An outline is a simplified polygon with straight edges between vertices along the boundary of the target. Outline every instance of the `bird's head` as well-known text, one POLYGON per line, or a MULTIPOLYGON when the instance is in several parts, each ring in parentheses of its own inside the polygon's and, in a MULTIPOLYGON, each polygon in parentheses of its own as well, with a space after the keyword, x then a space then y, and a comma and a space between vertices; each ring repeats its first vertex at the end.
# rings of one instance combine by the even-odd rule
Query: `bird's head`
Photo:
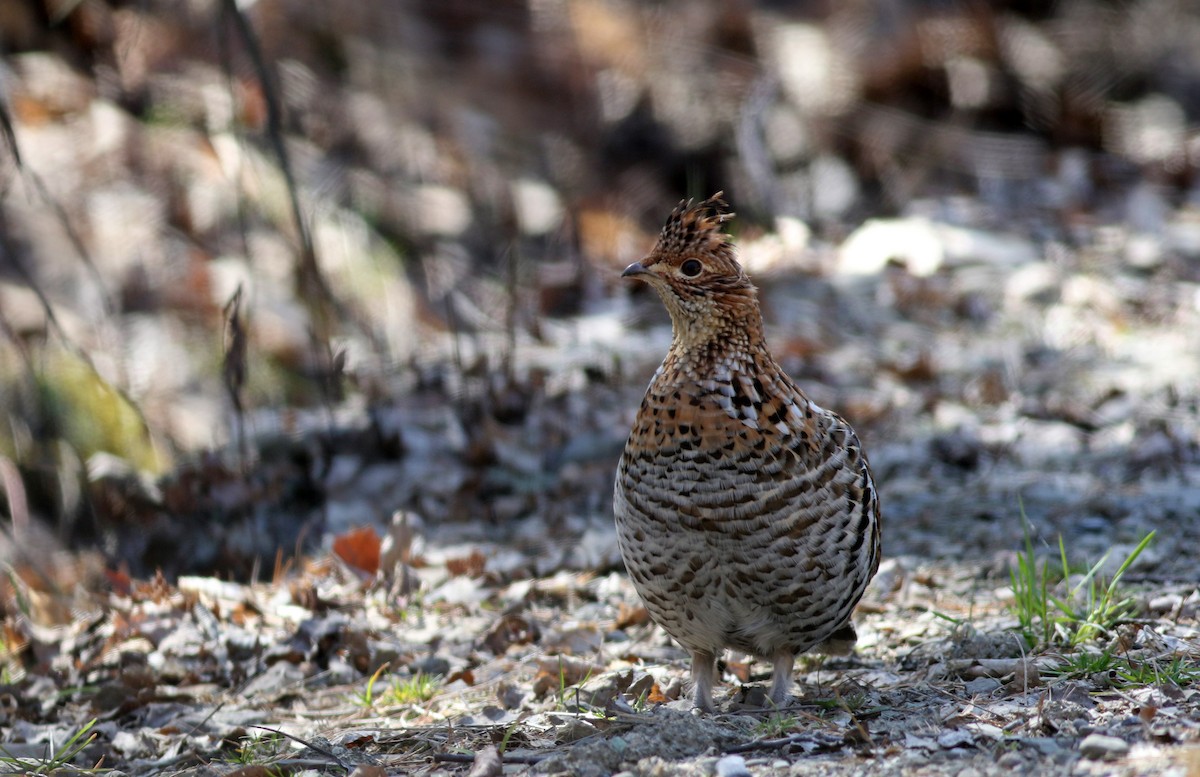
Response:
POLYGON ((759 319, 756 290, 735 257, 733 248, 721 225, 733 217, 720 192, 695 205, 691 200, 681 202, 670 214, 653 249, 645 258, 628 266, 621 275, 647 282, 660 295, 671 316, 677 338, 692 341, 708 339, 731 326, 754 325, 759 319))

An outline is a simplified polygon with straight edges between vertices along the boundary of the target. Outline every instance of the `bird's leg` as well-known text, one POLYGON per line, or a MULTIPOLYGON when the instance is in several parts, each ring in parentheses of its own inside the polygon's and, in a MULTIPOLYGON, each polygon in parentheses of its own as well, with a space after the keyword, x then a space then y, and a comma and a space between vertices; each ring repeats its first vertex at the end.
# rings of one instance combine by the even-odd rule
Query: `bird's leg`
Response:
POLYGON ((694 703, 697 708, 706 713, 711 713, 715 711, 712 699, 712 691, 715 679, 715 657, 713 653, 702 651, 692 651, 692 676, 694 683, 694 703))
POLYGON ((787 701, 791 684, 791 675, 795 658, 791 652, 784 652, 776 655, 773 659, 772 683, 769 696, 773 704, 777 707, 781 706, 787 701))

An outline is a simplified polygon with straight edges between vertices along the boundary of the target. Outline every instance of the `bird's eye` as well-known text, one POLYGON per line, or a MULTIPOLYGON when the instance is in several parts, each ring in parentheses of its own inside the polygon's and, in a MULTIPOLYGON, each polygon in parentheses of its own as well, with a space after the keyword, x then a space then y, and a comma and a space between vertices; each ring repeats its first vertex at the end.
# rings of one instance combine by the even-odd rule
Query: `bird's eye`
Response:
POLYGON ((702 265, 700 261, 693 259, 688 259, 680 265, 680 269, 683 274, 689 277, 695 277, 702 271, 702 265))

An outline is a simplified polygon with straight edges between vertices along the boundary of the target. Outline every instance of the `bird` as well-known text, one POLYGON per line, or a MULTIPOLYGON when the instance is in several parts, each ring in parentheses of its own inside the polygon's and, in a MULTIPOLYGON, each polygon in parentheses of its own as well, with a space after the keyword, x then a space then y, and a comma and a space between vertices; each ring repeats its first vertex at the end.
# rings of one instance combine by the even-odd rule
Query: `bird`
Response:
POLYGON ((767 347, 757 290, 737 260, 734 246, 722 225, 733 217, 721 191, 698 203, 685 199, 670 213, 650 254, 625 268, 622 277, 644 282, 656 291, 671 316, 672 338, 667 354, 650 381, 616 470, 614 510, 619 550, 631 580, 653 621, 690 653, 694 707, 711 714, 717 658, 730 648, 772 663, 770 702, 777 707, 788 700, 795 657, 806 652, 847 655, 858 638, 850 616, 880 564, 881 516, 875 481, 860 439, 846 419, 814 402, 784 371, 767 347))

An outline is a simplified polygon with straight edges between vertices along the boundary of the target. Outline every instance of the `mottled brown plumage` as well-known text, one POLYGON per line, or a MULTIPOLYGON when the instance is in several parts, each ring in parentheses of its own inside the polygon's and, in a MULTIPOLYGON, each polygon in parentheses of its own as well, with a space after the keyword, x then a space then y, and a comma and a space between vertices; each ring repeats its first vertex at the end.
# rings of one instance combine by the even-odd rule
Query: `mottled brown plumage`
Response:
POLYGON ((716 657, 729 647, 773 662, 771 698, 777 705, 786 699, 795 655, 809 651, 846 652, 856 639, 849 616, 878 566, 880 551, 879 505, 871 473, 857 435, 843 418, 814 404, 781 369, 766 347, 756 290, 736 260, 721 224, 730 218, 719 194, 699 204, 681 203, 670 215, 653 251, 622 274, 649 283, 659 294, 673 318, 673 344, 645 394, 618 468, 615 487, 615 515, 621 552, 633 582, 654 620, 691 653, 696 705, 711 712, 716 657))

